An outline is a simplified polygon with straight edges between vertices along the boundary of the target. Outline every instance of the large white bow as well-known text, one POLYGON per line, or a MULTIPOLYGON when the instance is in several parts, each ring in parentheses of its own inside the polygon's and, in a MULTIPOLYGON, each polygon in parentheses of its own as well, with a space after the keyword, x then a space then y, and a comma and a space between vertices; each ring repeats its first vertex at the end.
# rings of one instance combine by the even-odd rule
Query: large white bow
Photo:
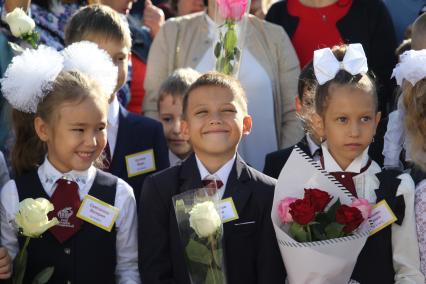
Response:
POLYGON ((325 48, 314 51, 314 57, 313 62, 315 75, 318 82, 321 85, 331 80, 335 77, 339 70, 343 69, 353 75, 366 73, 368 70, 367 59, 365 53, 361 44, 357 43, 348 45, 343 61, 339 62, 332 52, 330 48, 325 48))
POLYGON ((426 77, 426 49, 421 50, 410 50, 403 53, 400 57, 400 61, 393 70, 392 76, 390 77, 395 77, 397 84, 401 86, 404 79, 410 82, 413 86, 419 81, 426 77))

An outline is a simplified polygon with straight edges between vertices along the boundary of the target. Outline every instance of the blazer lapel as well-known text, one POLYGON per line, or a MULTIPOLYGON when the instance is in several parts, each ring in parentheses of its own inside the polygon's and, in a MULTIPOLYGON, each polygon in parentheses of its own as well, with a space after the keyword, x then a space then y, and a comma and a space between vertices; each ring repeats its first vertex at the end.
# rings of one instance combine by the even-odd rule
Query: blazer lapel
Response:
POLYGON ((195 154, 192 154, 182 163, 181 168, 179 175, 179 183, 178 192, 176 193, 180 193, 193 189, 200 188, 202 187, 202 183, 200 175, 196 161, 195 154))
POLYGON ((312 157, 312 153, 311 153, 309 145, 307 139, 306 135, 304 135, 302 139, 297 144, 298 147, 308 155, 311 157, 312 157))
POLYGON ((115 149, 113 154, 111 166, 110 170, 112 174, 120 175, 124 173, 122 172, 127 171, 125 165, 125 160, 126 150, 131 149, 131 140, 133 139, 128 139, 129 133, 132 133, 132 125, 131 121, 129 121, 128 117, 128 113, 120 104, 119 117, 119 124, 116 141, 115 149))
POLYGON ((237 154, 236 160, 234 166, 229 175, 225 191, 223 197, 223 199, 230 197, 232 197, 234 203, 238 214, 242 212, 252 192, 246 187, 246 182, 250 180, 250 176, 247 164, 243 161, 239 155, 237 154))

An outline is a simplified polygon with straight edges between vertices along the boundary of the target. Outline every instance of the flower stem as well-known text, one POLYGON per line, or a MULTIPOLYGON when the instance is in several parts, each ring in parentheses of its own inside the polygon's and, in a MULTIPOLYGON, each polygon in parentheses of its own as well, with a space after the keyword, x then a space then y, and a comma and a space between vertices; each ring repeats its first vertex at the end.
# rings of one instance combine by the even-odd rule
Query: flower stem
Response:
POLYGON ((210 262, 209 267, 212 273, 213 281, 215 283, 217 283, 216 279, 216 275, 214 271, 212 263, 214 264, 215 263, 214 250, 214 249, 216 245, 215 239, 214 239, 213 235, 210 235, 209 237, 209 241, 212 254, 212 262, 210 262))
POLYGON ((306 225, 308 237, 308 241, 311 242, 312 241, 312 237, 309 223, 308 225, 306 225))

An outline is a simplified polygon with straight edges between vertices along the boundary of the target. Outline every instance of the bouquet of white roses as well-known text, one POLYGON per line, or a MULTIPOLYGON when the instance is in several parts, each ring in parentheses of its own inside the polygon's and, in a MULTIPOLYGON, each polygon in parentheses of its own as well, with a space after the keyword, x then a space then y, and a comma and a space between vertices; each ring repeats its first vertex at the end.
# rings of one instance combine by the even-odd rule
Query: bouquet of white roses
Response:
POLYGON ((212 196, 209 195, 210 190, 204 188, 195 190, 188 191, 173 197, 173 202, 180 234, 185 253, 188 270, 192 284, 221 284, 226 283, 223 264, 222 243, 222 239, 223 231, 221 218, 216 207, 217 200, 212 196))
MULTIPOLYGON (((20 250, 14 261, 14 268, 12 280, 12 284, 19 284, 23 283, 27 261, 27 248, 31 238, 37 238, 50 228, 58 224, 59 222, 56 217, 49 220, 47 214, 54 209, 53 205, 46 198, 39 198, 35 199, 27 198, 20 202, 19 209, 15 217, 15 222, 19 230, 19 234, 25 237, 25 242, 23 246, 20 250)), ((33 279, 33 283, 39 283, 37 284, 47 283, 53 273, 54 269, 53 267, 48 267, 43 270, 33 279)))

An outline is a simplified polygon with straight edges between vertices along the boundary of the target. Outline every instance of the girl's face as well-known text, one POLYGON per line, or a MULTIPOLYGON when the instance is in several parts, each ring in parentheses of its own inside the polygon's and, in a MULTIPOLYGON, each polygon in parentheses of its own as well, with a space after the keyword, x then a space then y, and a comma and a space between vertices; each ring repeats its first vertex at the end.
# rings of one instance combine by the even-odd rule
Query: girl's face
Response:
POLYGON ((48 151, 48 159, 57 170, 63 173, 73 170, 81 171, 86 170, 91 166, 93 161, 98 158, 106 144, 107 109, 108 105, 107 100, 100 100, 93 97, 88 97, 79 103, 71 102, 65 102, 59 105, 52 115, 51 121, 47 122, 40 117, 36 117, 35 122, 35 128, 37 133, 41 140, 47 143, 48 151))
POLYGON ((320 128, 322 133, 321 137, 326 137, 329 150, 331 154, 341 168, 345 170, 356 157, 362 154, 372 141, 374 135, 381 115, 375 111, 375 105, 373 95, 364 91, 347 86, 341 85, 331 85, 328 92, 330 92, 325 112, 320 120, 320 128))

